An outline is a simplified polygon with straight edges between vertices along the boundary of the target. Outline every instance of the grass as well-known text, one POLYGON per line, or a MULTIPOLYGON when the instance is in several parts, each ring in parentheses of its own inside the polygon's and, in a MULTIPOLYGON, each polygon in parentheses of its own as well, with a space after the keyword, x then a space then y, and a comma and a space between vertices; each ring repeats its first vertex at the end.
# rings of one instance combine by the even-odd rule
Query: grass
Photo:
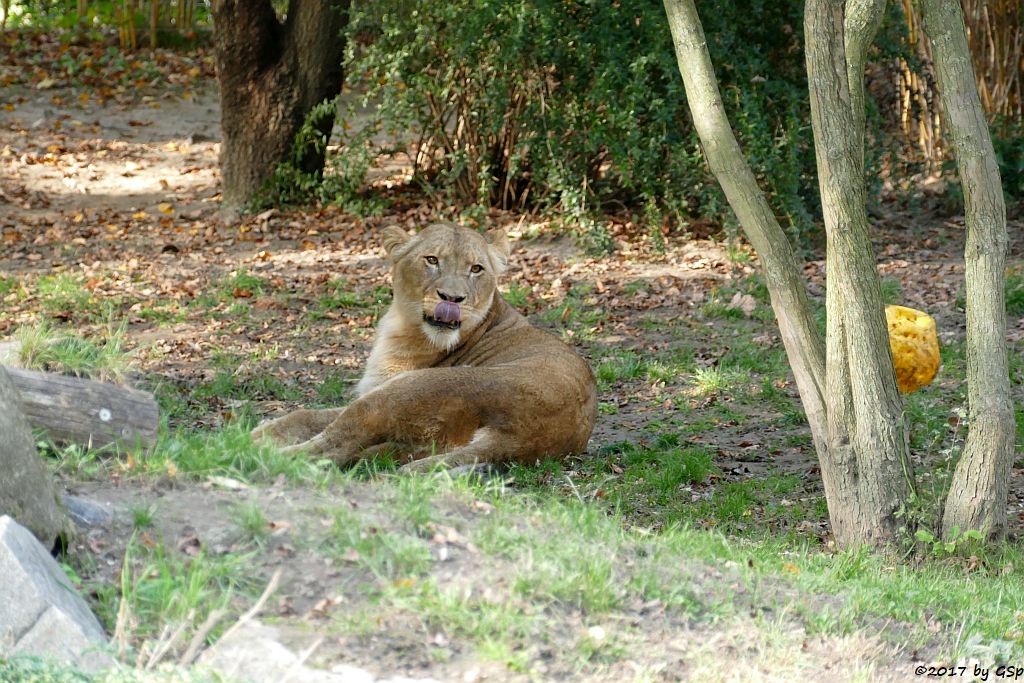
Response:
POLYGON ((262 546, 271 533, 270 522, 267 518, 257 500, 253 499, 237 505, 233 511, 232 516, 244 542, 258 546, 262 546))
POLYGON ((541 314, 542 319, 556 328, 564 339, 579 341, 593 340, 600 327, 608 320, 608 315, 602 309, 593 293, 593 287, 588 284, 576 284, 569 291, 561 302, 541 314))
POLYGON ((35 325, 20 327, 13 336, 20 344, 20 361, 25 368, 89 378, 104 381, 123 382, 131 368, 131 353, 126 350, 126 326, 122 324, 116 327, 109 326, 99 334, 90 338, 69 333, 44 321, 35 325))
MULTIPOLYGON (((119 591, 110 586, 97 586, 99 601, 98 615, 112 633, 118 623, 127 628, 125 643, 136 649, 151 647, 166 625, 176 627, 182 623, 191 624, 190 631, 198 628, 214 610, 238 611, 233 605, 235 596, 250 597, 256 588, 252 575, 246 568, 248 556, 239 554, 208 556, 201 552, 193 557, 169 552, 160 541, 145 533, 132 537, 126 549, 119 591)), ((219 630, 214 630, 212 636, 219 635, 219 630)))
POLYGON ((366 569, 379 582, 386 585, 397 580, 402 585, 415 584, 415 578, 429 570, 433 561, 426 542, 415 536, 385 531, 374 525, 368 524, 356 514, 344 507, 339 507, 334 511, 330 545, 330 555, 342 561, 353 562, 366 569))
POLYGON ((189 481, 204 480, 212 476, 226 477, 245 483, 270 483, 281 477, 292 483, 316 487, 324 487, 337 472, 327 461, 285 455, 271 445, 253 443, 250 433, 253 423, 243 419, 213 430, 183 428, 173 431, 162 429, 155 446, 150 449, 87 449, 76 444, 58 446, 44 443, 44 452, 52 461, 54 469, 64 474, 85 478, 108 476, 150 477, 175 481, 189 481))
MULTIPOLYGON (((633 652, 628 629, 603 637, 590 626, 627 619, 635 605, 654 600, 698 628, 741 628, 751 609, 787 615, 755 624, 754 641, 800 648, 781 636, 793 621, 813 634, 849 635, 883 624, 886 636, 945 658, 1003 656, 1011 661, 1024 655, 1024 550, 1008 545, 974 548, 975 558, 925 553, 902 562, 857 552, 833 552, 825 543, 827 508, 813 477, 773 468, 771 458, 779 449, 812 449, 803 417, 793 396, 781 344, 753 344, 751 331, 767 328, 757 314, 767 299, 755 279, 714 294, 722 302, 739 291, 757 302, 753 319, 724 314, 697 339, 685 324, 666 333, 687 336, 658 352, 590 345, 600 391, 630 395, 631 408, 652 413, 630 442, 611 444, 585 460, 513 467, 506 482, 459 477, 397 475, 386 456, 342 472, 326 462, 282 456, 276 448, 252 443, 247 431, 254 425, 243 404, 254 399, 297 400, 301 391, 257 367, 276 361, 280 350, 269 345, 247 354, 216 352, 208 381, 165 392, 160 401, 175 411, 192 400, 235 400, 225 426, 214 430, 166 429, 150 453, 51 449, 62 471, 78 476, 122 475, 189 482, 219 475, 259 486, 283 478, 295 485, 325 488, 373 481, 375 503, 369 511, 347 504, 345 497, 321 512, 330 525, 323 551, 336 565, 360 572, 359 593, 372 601, 366 608, 379 625, 398 617, 419 620, 425 632, 468 639, 478 655, 541 679, 533 644, 570 615, 583 623, 569 650, 578 670, 598 670, 633 652), (442 578, 434 533, 450 526, 478 549, 458 585, 442 578), (749 478, 722 471, 715 460, 739 457, 748 446, 730 446, 750 431, 781 433, 749 449, 765 464, 749 478), (680 408, 673 417, 659 416, 657 409, 666 398, 680 408), (487 515, 466 511, 467 500, 492 506, 487 515), (497 565, 508 568, 497 582, 492 572, 497 565)), ((154 639, 165 625, 185 620, 198 601, 228 607, 239 590, 251 590, 237 556, 188 558, 156 549, 152 535, 154 509, 130 510, 137 535, 131 547, 127 583, 120 588, 144 626, 131 636, 136 647, 154 639)), ((937 501, 964 434, 949 422, 950 410, 963 404, 964 343, 943 344, 943 369, 937 385, 906 398, 914 451, 929 455, 929 468, 920 475, 926 495, 937 501)), ((576 287, 543 317, 570 338, 596 339, 604 318, 585 287, 576 287)), ((231 519, 251 549, 264 546, 270 526, 257 502, 239 503, 231 519)), ((343 403, 353 378, 344 372, 310 388, 323 402, 343 403)), ((361 632, 376 628, 347 615, 336 627, 361 632)), ((1021 373, 1020 353, 1012 353, 1011 372, 1021 373)), ((619 403, 606 400, 601 413, 619 411, 619 403)), ((431 657, 446 658, 445 648, 434 648, 431 657)), ((337 311, 347 307, 337 290, 337 311)), ((237 280, 233 284, 260 287, 259 283, 237 280)), ((99 598, 115 606, 114 595, 99 598)))
POLYGON ((1024 272, 1020 268, 1009 270, 1006 276, 1005 290, 1007 315, 1012 318, 1024 317, 1024 272))
POLYGON ((386 306, 390 304, 391 298, 390 290, 383 286, 377 286, 365 291, 359 291, 352 289, 348 280, 332 280, 327 286, 328 292, 319 298, 311 315, 313 319, 321 319, 329 317, 332 312, 359 309, 373 309, 375 320, 386 306))
MULTIPOLYGON (((727 585, 701 582, 702 565, 728 566, 758 603, 784 601, 805 620, 812 632, 846 635, 878 619, 895 619, 913 642, 929 643, 936 620, 952 645, 946 656, 978 651, 978 647, 1003 647, 1024 655, 1024 583, 1020 583, 1022 549, 1007 546, 989 553, 979 569, 965 572, 962 562, 922 560, 915 567, 862 552, 823 553, 799 538, 787 541, 779 532, 752 533, 750 529, 731 529, 726 536, 724 522, 709 532, 681 519, 657 533, 628 524, 625 516, 570 496, 560 499, 474 484, 447 483, 441 475, 419 489, 431 501, 468 491, 495 506, 492 512, 467 534, 484 555, 503 558, 516 572, 506 591, 492 594, 486 603, 429 580, 385 589, 380 596, 384 606, 412 612, 428 623, 478 639, 478 647, 498 653, 516 652, 531 633, 544 628, 543 614, 552 615, 551 610, 578 610, 592 617, 617 611, 630 601, 657 599, 699 619, 734 619, 745 608, 726 599, 727 585), (494 639, 504 630, 504 644, 494 639), (954 636, 964 626, 960 641, 954 636)), ((795 477, 781 475, 726 489, 720 502, 713 502, 717 519, 753 522, 747 511, 767 500, 780 500, 800 489, 795 477)), ((786 516, 791 523, 804 519, 804 510, 796 503, 758 512, 757 525, 771 525, 773 519, 786 516)))
POLYGON ((28 656, 19 655, 6 659, 0 656, 0 679, 6 683, 184 683, 223 683, 223 677, 218 673, 195 670, 186 671, 170 668, 152 671, 146 671, 139 669, 123 669, 115 672, 87 673, 75 666, 28 656))
POLYGON ((40 277, 36 285, 35 293, 39 300, 42 310, 51 317, 60 317, 67 318, 94 309, 99 303, 99 299, 95 297, 84 286, 84 280, 65 274, 52 275, 40 277))

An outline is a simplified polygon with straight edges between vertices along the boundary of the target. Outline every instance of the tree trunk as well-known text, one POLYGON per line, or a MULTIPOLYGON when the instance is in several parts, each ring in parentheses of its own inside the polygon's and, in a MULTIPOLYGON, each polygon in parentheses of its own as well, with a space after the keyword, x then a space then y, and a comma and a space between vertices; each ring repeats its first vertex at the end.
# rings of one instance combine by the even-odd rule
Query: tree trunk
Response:
POLYGON ((847 65, 843 40, 843 12, 818 6, 806 32, 823 31, 823 44, 808 38, 817 53, 808 59, 821 189, 828 227, 828 344, 825 356, 811 315, 797 259, 757 185, 728 123, 693 0, 665 0, 677 58, 694 122, 709 163, 762 262, 773 305, 817 449, 834 535, 841 546, 890 543, 899 525, 895 514, 914 490, 899 394, 896 386, 878 278, 868 238, 863 179, 863 113, 854 117, 855 106, 863 107, 863 59, 885 4, 879 0, 863 0, 851 15, 851 63, 847 65), (857 93, 851 97, 850 79, 856 75, 857 93), (828 94, 815 93, 815 78, 818 89, 829 88, 828 94))
POLYGON ((731 129, 721 98, 701 24, 693 0, 664 0, 677 58, 694 124, 710 167, 738 218, 746 236, 757 253, 761 262, 782 338, 820 459, 823 483, 834 533, 840 539, 848 538, 854 520, 849 511, 856 509, 857 481, 856 463, 849 449, 831 450, 826 405, 824 345, 813 320, 800 265, 788 239, 766 201, 731 129))
MULTIPOLYGON (((224 208, 231 210, 241 209, 260 189, 279 163, 291 159, 295 138, 311 109, 322 101, 335 97, 341 89, 344 42, 340 33, 346 22, 350 0, 290 0, 285 22, 278 22, 270 0, 215 0, 213 7, 215 31, 215 52, 221 96, 221 113, 223 134, 221 165, 224 208)), ((319 172, 324 167, 323 145, 313 145, 301 155, 302 171, 319 172)), ((315 122, 315 127, 325 140, 333 126, 333 115, 315 122)))
POLYGON ((943 112, 956 155, 964 193, 967 230, 965 257, 969 430, 965 448, 955 470, 942 521, 944 535, 951 537, 953 529, 983 531, 996 538, 1004 533, 1006 524, 1006 504, 1014 451, 1015 422, 1011 403, 1006 341, 1005 286, 1005 256, 1008 240, 1004 202, 999 173, 974 74, 960 4, 944 0, 921 0, 921 10, 925 31, 930 39, 943 112))
POLYGON ((747 237, 759 256, 781 333, 816 444, 825 445, 824 368, 823 344, 813 319, 799 262, 786 234, 781 227, 762 193, 733 133, 724 108, 703 32, 693 0, 664 0, 677 58, 694 124, 710 167, 719 182, 747 237))
MULTIPOLYGON (((902 402, 896 385, 879 280, 868 232, 863 173, 862 116, 855 116, 850 84, 851 74, 844 43, 844 13, 842 4, 823 0, 808 0, 805 9, 806 55, 819 183, 827 234, 828 300, 829 329, 826 348, 827 404, 831 446, 844 466, 856 463, 856 503, 843 538, 836 534, 841 545, 887 545, 893 541, 900 524, 895 515, 913 493, 913 476, 909 456, 902 402)), ((851 45, 860 45, 862 38, 850 35, 851 45)), ((861 30, 872 30, 868 21, 861 30)))

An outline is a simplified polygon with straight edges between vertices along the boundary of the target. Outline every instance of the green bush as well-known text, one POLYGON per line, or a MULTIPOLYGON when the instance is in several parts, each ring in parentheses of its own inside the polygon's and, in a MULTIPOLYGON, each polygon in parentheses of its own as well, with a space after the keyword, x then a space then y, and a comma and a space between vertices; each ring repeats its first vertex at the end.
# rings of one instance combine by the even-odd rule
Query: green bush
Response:
MULTIPOLYGON (((728 206, 705 164, 686 104, 663 5, 655 0, 457 0, 441 3, 418 0, 384 0, 354 9, 349 29, 348 84, 376 108, 376 128, 407 133, 417 152, 415 178, 457 204, 561 209, 572 221, 583 222, 595 212, 625 205, 651 219, 651 206, 681 222, 698 215, 729 219, 728 206)), ((800 3, 703 2, 701 14, 731 120, 773 206, 795 236, 808 229, 817 200, 802 48, 800 3)))

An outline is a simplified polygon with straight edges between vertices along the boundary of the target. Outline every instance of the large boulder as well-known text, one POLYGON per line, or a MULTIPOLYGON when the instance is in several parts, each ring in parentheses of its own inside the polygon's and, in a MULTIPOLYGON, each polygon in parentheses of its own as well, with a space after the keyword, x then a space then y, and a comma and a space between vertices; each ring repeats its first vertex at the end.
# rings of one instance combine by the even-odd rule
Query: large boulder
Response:
POLYGON ((48 549, 52 549, 58 540, 72 532, 72 527, 59 501, 58 491, 51 474, 36 451, 31 429, 21 410, 18 392, 4 369, 0 367, 0 465, 0 514, 9 515, 31 531, 48 549))
POLYGON ((69 662, 84 670, 95 671, 113 666, 113 661, 105 651, 107 640, 100 624, 54 559, 29 531, 8 516, 1 516, 0 522, 0 606, 0 656, 27 654, 69 662))

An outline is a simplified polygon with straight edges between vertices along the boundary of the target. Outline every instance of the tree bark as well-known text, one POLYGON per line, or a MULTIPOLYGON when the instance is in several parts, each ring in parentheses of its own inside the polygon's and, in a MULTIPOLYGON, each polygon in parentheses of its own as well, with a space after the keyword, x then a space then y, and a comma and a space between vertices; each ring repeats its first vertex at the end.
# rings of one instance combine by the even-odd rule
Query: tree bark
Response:
POLYGON ((132 448, 137 444, 148 447, 155 443, 160 421, 158 405, 152 395, 146 392, 102 382, 56 374, 0 366, 0 370, 5 370, 20 395, 21 411, 33 426, 44 429, 54 441, 77 443, 97 448, 118 442, 132 448))
MULTIPOLYGON (((213 5, 215 33, 215 54, 220 85, 223 138, 221 154, 223 205, 228 210, 241 210, 260 189, 279 163, 291 159, 295 138, 311 109, 322 101, 335 97, 341 89, 344 42, 340 33, 346 22, 350 0, 290 0, 285 22, 278 21, 270 0, 216 0, 213 5)), ((323 146, 312 145, 301 154, 302 170, 315 173, 321 171, 324 163, 323 146)), ((325 141, 333 126, 333 115, 315 122, 315 127, 325 141)))
POLYGON ((965 258, 969 430, 964 450, 955 470, 942 521, 944 535, 951 538, 953 530, 977 529, 997 538, 1005 532, 1008 489, 1014 453, 1015 424, 1011 399, 1006 343, 1005 282, 1005 257, 1008 241, 1004 201, 997 163, 977 88, 960 3, 943 0, 922 0, 921 9, 925 32, 930 40, 943 112, 958 163, 964 194, 967 231, 965 258))
MULTIPOLYGON (((913 475, 908 449, 902 403, 896 384, 879 281, 869 237, 865 205, 862 134, 856 133, 864 118, 855 116, 851 86, 851 67, 846 58, 843 5, 825 0, 808 0, 805 9, 806 56, 819 184, 827 232, 828 268, 828 336, 826 345, 827 407, 830 445, 840 466, 856 468, 856 502, 844 517, 848 520, 843 529, 834 529, 840 545, 887 545, 894 541, 900 524, 896 514, 913 493, 913 475)), ((863 43, 862 37, 850 35, 851 46, 863 43)), ((872 30, 869 21, 859 30, 872 30)))
MULTIPOLYGON (((826 407, 826 380, 824 346, 812 317, 801 268, 795 252, 764 197, 732 131, 724 108, 700 21, 693 0, 664 0, 677 58, 693 120, 710 167, 723 189, 748 239, 760 258, 782 338, 819 457, 824 488, 834 535, 839 539, 854 538, 857 525, 858 490, 857 464, 852 450, 844 444, 848 439, 837 439, 838 448, 832 446, 834 431, 826 407)), ((852 413, 847 407, 841 405, 840 416, 852 413)), ((848 381, 839 381, 840 386, 848 388, 848 381)))

